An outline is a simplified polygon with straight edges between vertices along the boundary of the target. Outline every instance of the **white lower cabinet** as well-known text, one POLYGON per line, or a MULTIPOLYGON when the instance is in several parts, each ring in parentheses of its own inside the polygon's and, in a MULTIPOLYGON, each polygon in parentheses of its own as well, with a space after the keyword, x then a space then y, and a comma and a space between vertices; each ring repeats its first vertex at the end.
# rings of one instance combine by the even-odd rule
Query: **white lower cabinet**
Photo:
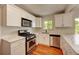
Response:
POLYGON ((25 55, 25 39, 21 39, 13 42, 8 42, 4 40, 2 40, 2 54, 5 55, 25 55))
POLYGON ((36 37, 36 43, 38 44, 42 44, 50 46, 49 45, 49 34, 38 34, 36 35, 37 39, 36 37))

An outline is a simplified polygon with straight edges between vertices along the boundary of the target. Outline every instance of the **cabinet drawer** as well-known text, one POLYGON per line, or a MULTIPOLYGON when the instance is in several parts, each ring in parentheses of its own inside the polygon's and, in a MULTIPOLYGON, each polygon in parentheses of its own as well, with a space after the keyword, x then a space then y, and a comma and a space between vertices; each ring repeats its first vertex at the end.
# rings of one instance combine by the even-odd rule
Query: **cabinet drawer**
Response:
POLYGON ((11 44, 11 48, 14 48, 21 45, 25 45, 25 39, 21 39, 16 41, 12 43, 11 44))

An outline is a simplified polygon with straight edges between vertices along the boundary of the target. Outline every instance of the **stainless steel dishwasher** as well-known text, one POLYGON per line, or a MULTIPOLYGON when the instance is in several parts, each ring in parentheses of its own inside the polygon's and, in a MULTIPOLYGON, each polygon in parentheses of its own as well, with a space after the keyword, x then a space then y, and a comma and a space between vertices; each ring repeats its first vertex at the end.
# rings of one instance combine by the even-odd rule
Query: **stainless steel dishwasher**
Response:
POLYGON ((58 48, 60 48, 60 35, 51 34, 50 35, 49 34, 50 38, 49 42, 50 40, 50 46, 58 48))

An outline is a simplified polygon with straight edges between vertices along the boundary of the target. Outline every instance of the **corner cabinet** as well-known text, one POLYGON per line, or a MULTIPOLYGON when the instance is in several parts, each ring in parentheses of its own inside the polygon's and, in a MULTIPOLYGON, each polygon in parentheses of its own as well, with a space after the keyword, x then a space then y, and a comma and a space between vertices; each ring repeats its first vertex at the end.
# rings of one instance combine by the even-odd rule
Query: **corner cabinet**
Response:
POLYGON ((33 22, 32 28, 33 27, 42 27, 42 18, 40 17, 36 17, 34 21, 33 22))
POLYGON ((73 22, 74 20, 73 13, 65 13, 63 14, 58 14, 54 16, 55 18, 55 27, 73 27, 73 22))
POLYGON ((33 21, 34 19, 35 21, 35 16, 32 15, 23 9, 15 5, 11 4, 9 5, 3 5, 2 7, 2 11, 3 21, 4 25, 11 26, 17 26, 21 27, 21 19, 22 17, 33 21))

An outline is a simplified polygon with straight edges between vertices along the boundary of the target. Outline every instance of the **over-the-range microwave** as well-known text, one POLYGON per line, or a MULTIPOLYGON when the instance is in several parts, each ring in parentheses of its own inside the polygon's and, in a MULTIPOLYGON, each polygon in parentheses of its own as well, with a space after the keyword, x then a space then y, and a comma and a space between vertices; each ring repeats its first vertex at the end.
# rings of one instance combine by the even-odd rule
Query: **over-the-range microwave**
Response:
POLYGON ((32 27, 32 21, 28 19, 24 18, 21 18, 21 26, 24 27, 32 27))

